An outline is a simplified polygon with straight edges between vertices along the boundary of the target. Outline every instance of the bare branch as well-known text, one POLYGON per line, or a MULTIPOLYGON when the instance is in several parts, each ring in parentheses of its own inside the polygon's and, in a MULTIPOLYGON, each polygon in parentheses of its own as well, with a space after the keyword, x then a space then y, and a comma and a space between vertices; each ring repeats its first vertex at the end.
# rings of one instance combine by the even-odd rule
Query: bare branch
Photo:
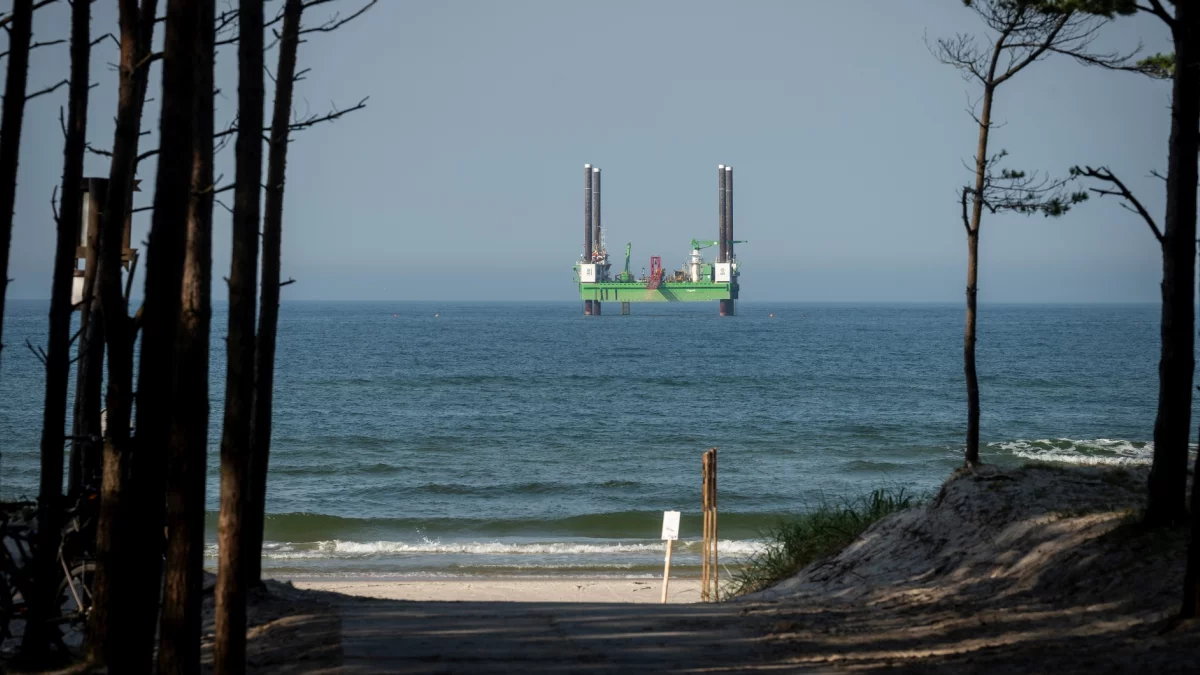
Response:
POLYGON ((111 158, 113 156, 111 151, 95 147, 90 144, 86 144, 85 147, 86 150, 94 154, 111 158))
POLYGON ((969 223, 967 203, 968 196, 973 190, 968 186, 964 186, 961 191, 960 200, 961 198, 963 224, 968 234, 971 234, 972 230, 969 223))
POLYGON ((107 39, 111 39, 119 48, 120 44, 119 41, 112 33, 108 33, 101 36, 90 42, 90 46, 95 46, 101 43, 107 39))
POLYGON ((52 195, 50 199, 50 204, 52 211, 54 222, 57 224, 61 223, 56 203, 57 195, 57 183, 52 190, 52 195))
MULTIPOLYGON (((365 5, 355 12, 343 19, 339 19, 337 13, 325 23, 319 26, 299 30, 300 35, 316 32, 331 32, 360 16, 377 3, 377 0, 369 0, 365 5)), ((310 2, 304 4, 304 8, 306 9, 329 0, 310 0, 310 2)))
MULTIPOLYGON (((349 108, 339 110, 334 106, 333 111, 323 116, 313 116, 293 123, 289 125, 289 129, 293 131, 304 129, 319 123, 336 120, 346 114, 359 110, 364 109, 370 96, 362 98, 356 105, 349 108)), ((271 131, 268 128, 263 131, 271 131)))
MULTIPOLYGON (((32 10, 36 11, 36 10, 53 3, 58 0, 41 0, 33 4, 32 10)), ((12 21, 12 14, 11 12, 0 18, 0 27, 7 28, 12 21)))
POLYGON ((279 286, 282 287, 295 283, 297 281, 293 278, 289 278, 288 280, 280 283, 279 286))
MULTIPOLYGON (((1055 44, 1055 39, 1071 19, 1071 15, 1067 14, 1059 18, 1057 22, 1043 40, 1020 58, 1008 66, 1003 74, 994 78, 992 82, 992 86, 998 86, 1032 63, 1041 58, 1048 49, 1055 44)), ((998 50, 1003 48, 1001 44, 997 43, 998 50)))
POLYGON ((1156 16, 1166 23, 1170 28, 1174 29, 1176 25, 1175 18, 1169 14, 1159 0, 1150 0, 1150 6, 1137 5, 1137 9, 1144 12, 1150 13, 1156 16))
POLYGON ((1152 217, 1136 197, 1119 178, 1106 167, 1097 168, 1076 166, 1071 169, 1072 175, 1076 177, 1086 177, 1096 179, 1110 184, 1116 187, 1115 191, 1099 188, 1089 188, 1090 191, 1103 196, 1119 196, 1129 204, 1121 204, 1129 210, 1140 215, 1147 224, 1160 245, 1164 243, 1164 236, 1152 217))
POLYGON ((64 79, 53 85, 34 92, 25 97, 25 101, 27 102, 37 97, 51 93, 60 88, 68 84, 68 80, 64 79))
POLYGON ((27 337, 24 342, 27 347, 42 364, 43 366, 47 366, 47 358, 45 353, 40 346, 35 348, 35 347, 27 337))
MULTIPOLYGON (((37 48, 65 43, 66 39, 60 39, 44 42, 35 42, 29 45, 28 50, 31 51, 37 48)), ((0 58, 6 57, 10 52, 7 50, 0 53, 0 58)))

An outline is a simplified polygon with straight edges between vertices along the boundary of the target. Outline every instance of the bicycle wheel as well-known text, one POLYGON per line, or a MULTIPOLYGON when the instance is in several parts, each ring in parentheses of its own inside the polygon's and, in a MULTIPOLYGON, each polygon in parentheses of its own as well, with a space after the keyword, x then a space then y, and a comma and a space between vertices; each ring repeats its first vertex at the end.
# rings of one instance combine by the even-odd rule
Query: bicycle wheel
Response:
POLYGON ((96 563, 88 561, 75 565, 67 576, 60 582, 56 596, 59 610, 58 622, 64 646, 73 650, 82 648, 86 635, 87 621, 92 605, 92 590, 96 569, 96 563))

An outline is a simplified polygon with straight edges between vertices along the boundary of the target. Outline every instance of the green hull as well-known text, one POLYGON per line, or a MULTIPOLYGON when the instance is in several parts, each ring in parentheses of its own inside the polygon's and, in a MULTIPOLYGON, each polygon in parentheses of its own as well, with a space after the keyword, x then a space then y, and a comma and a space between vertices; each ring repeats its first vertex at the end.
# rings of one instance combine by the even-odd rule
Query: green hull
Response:
POLYGON ((606 282, 579 284, 582 300, 590 300, 606 302, 704 302, 718 300, 738 299, 738 283, 688 282, 664 282, 655 290, 646 289, 646 282, 626 282, 606 281, 606 282))

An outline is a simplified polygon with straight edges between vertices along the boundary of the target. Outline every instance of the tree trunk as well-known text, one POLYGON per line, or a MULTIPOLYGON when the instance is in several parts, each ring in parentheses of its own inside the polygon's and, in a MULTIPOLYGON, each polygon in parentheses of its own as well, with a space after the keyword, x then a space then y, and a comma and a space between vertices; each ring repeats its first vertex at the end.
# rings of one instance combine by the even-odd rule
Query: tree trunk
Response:
POLYGON ((168 454, 167 481, 168 545, 166 559, 166 576, 157 670, 161 673, 191 674, 200 672, 200 645, 202 624, 204 531, 206 464, 209 415, 209 365, 213 159, 213 84, 215 0, 199 0, 193 44, 194 76, 191 192, 187 217, 186 257, 184 262, 180 320, 176 344, 175 383, 175 403, 168 454))
POLYGON ((89 209, 83 293, 83 305, 80 310, 80 330, 75 400, 72 453, 70 465, 69 493, 73 495, 84 489, 99 488, 102 444, 95 439, 101 436, 100 420, 104 356, 104 334, 100 299, 96 289, 99 245, 100 215, 107 195, 107 179, 88 179, 88 199, 91 205, 89 209))
POLYGON ((267 477, 272 426, 273 389, 279 300, 280 296, 281 238, 288 139, 301 16, 303 8, 303 0, 287 0, 284 10, 269 149, 263 233, 261 296, 256 359, 256 381, 254 395, 252 427, 252 483, 248 511, 247 579, 252 583, 260 581, 267 477))
POLYGON ((1193 484, 1190 503, 1192 513, 1190 539, 1186 564, 1182 606, 1180 616, 1184 619, 1194 619, 1200 616, 1200 514, 1200 489, 1200 481, 1195 477, 1200 477, 1200 456, 1198 454, 1193 473, 1193 484))
MULTIPOLYGON (((978 260, 978 244, 983 208, 991 111, 995 88, 987 85, 984 92, 979 127, 979 135, 976 159, 976 177, 970 221, 967 225, 968 253, 966 300, 966 316, 964 336, 964 372, 967 386, 968 418, 965 457, 966 466, 974 466, 980 463, 979 448, 980 399, 975 357, 976 335, 978 260)), ((992 69, 994 74, 995 62, 993 58, 992 69)))
POLYGON ((138 615, 138 569, 130 560, 149 546, 160 552, 155 540, 138 539, 147 528, 137 526, 146 515, 139 511, 134 482, 130 438, 133 386, 133 331, 121 285, 121 262, 129 193, 132 189, 144 95, 149 44, 156 8, 156 0, 145 0, 140 12, 142 20, 140 30, 137 0, 120 0, 119 11, 121 42, 118 107, 109 182, 101 223, 100 246, 97 281, 108 348, 107 420, 102 462, 101 505, 97 531, 97 570, 93 585, 93 610, 89 620, 88 660, 97 666, 107 666, 111 672, 148 672, 153 664, 144 629, 148 617, 138 615))
MULTIPOLYGON (((1200 112, 1200 13, 1191 3, 1177 3, 1175 34, 1176 62, 1170 146, 1169 169, 1182 172, 1177 181, 1168 176, 1168 209, 1164 234, 1164 303, 1163 358, 1160 364, 1160 382, 1167 366, 1167 245, 1174 247, 1174 297, 1176 310, 1186 310, 1186 318, 1174 314, 1173 335, 1187 341, 1175 342, 1173 355, 1178 361, 1177 368, 1187 368, 1186 373, 1177 373, 1180 380, 1186 374, 1187 387, 1175 407, 1186 415, 1190 412, 1193 341, 1192 288, 1195 235, 1196 191, 1184 187, 1196 185, 1197 124, 1200 112), (1179 230, 1174 239, 1167 239, 1172 224, 1179 230), (1189 291, 1184 295, 1179 282, 1186 283, 1189 291), (1179 197, 1179 206, 1173 211, 1174 197, 1179 197)), ((1181 617, 1191 619, 1200 616, 1200 455, 1194 468, 1191 498, 1191 537, 1186 567, 1181 617)), ((1176 453, 1183 463, 1176 481, 1186 486, 1187 434, 1185 430, 1176 453)), ((1156 420, 1154 469, 1159 467, 1159 425, 1156 420)), ((1164 418, 1160 393, 1159 422, 1164 418)), ((1164 463, 1179 460, 1163 455, 1164 463)), ((1151 500, 1153 504, 1155 485, 1151 483, 1151 500)), ((1167 489, 1167 481, 1163 480, 1163 490, 1167 489)))
POLYGON ((1194 355, 1194 306, 1197 198, 1197 153, 1200 148, 1200 50, 1196 42, 1200 21, 1196 8, 1189 3, 1177 3, 1174 33, 1176 66, 1173 89, 1168 166, 1166 209, 1163 234, 1163 272, 1159 403, 1154 429, 1154 456, 1150 477, 1145 522, 1149 525, 1166 525, 1187 521, 1186 488, 1194 355))
POLYGON ((176 343, 179 325, 184 261, 186 257, 187 229, 193 163, 194 57, 197 14, 195 0, 168 0, 164 33, 160 134, 152 220, 148 239, 140 363, 137 386, 137 430, 134 445, 133 486, 138 512, 139 545, 135 555, 126 555, 126 563, 136 570, 136 589, 129 602, 136 604, 138 648, 152 654, 162 580, 163 533, 167 458, 175 407, 176 343))
POLYGON ((216 631, 214 647, 214 668, 217 673, 241 673, 245 671, 246 609, 247 584, 245 559, 248 497, 251 489, 250 460, 251 408, 254 400, 255 308, 261 186, 263 107, 263 6, 261 0, 240 0, 238 137, 236 143, 236 183, 234 200, 232 256, 229 290, 226 393, 221 454, 221 496, 219 524, 219 568, 216 598, 216 631))
POLYGON ((33 0, 14 0, 12 8, 12 20, 8 28, 9 48, 7 73, 0 124, 0 356, 3 348, 3 321, 5 313, 5 301, 8 282, 8 262, 10 249, 22 124, 25 102, 28 71, 28 54, 32 28, 33 0))
POLYGON ((43 424, 41 440, 41 473, 38 520, 38 541, 35 551, 34 592, 22 648, 25 657, 35 661, 43 659, 51 645, 48 622, 55 614, 55 597, 60 573, 55 560, 59 543, 68 380, 70 368, 70 328, 72 313, 72 290, 78 238, 82 214, 82 178, 86 132, 90 46, 89 41, 90 5, 84 1, 72 4, 70 50, 71 66, 61 199, 59 212, 50 308, 43 424))

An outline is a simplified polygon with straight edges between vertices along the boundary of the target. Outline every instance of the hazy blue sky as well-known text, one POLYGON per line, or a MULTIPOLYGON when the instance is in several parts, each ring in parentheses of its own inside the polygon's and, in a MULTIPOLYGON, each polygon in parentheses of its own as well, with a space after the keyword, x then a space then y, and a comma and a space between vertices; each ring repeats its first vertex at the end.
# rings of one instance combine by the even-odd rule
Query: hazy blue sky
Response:
MULTIPOLYGON (((313 69, 297 91, 297 110, 320 111, 370 95, 369 107, 340 122, 297 134, 290 152, 284 230, 284 276, 299 280, 284 291, 289 299, 569 299, 577 296, 569 268, 581 251, 582 165, 589 162, 603 168, 604 219, 610 251, 632 240, 635 270, 656 253, 672 268, 682 262, 689 238, 716 238, 716 165, 733 164, 736 172, 736 224, 745 300, 958 301, 964 288, 965 240, 954 191, 969 178, 961 163, 973 154, 977 130, 963 108, 979 90, 930 56, 922 38, 983 29, 959 0, 857 1, 508 1, 383 0, 360 21, 301 45, 301 66, 313 69)), ((993 147, 1009 149, 1014 166, 1063 172, 1074 163, 1109 164, 1161 216, 1164 187, 1147 172, 1165 166, 1170 85, 1051 58, 1022 73, 999 91, 993 147)), ((980 292, 982 301, 1156 301, 1161 270, 1158 248, 1145 225, 1110 201, 1092 200, 1061 220, 992 216, 983 223, 980 292)), ((48 298, 54 235, 47 200, 62 171, 58 115, 66 89, 28 105, 10 270, 12 298, 48 298)), ((109 148, 115 107, 114 46, 95 47, 89 141, 109 148)), ((1170 50, 1161 22, 1135 17, 1106 26, 1100 46, 1170 50)), ((33 52, 30 82, 33 89, 66 77, 67 51, 63 45, 33 52)), ((236 106, 235 49, 219 53, 219 119, 227 120, 236 106)), ((215 275, 219 297, 228 271, 229 214, 217 207, 215 275)), ((67 4, 38 11, 34 39, 66 37, 67 4)), ((95 3, 94 34, 117 30, 111 3, 95 3)), ((140 204, 151 200, 154 164, 145 163, 140 204)), ((90 156, 88 174, 107 175, 107 161, 90 156)), ((232 179, 232 145, 217 170, 232 179)), ((134 239, 144 240, 149 218, 139 213, 134 239)), ((158 107, 151 102, 144 128, 157 128, 158 107)))

